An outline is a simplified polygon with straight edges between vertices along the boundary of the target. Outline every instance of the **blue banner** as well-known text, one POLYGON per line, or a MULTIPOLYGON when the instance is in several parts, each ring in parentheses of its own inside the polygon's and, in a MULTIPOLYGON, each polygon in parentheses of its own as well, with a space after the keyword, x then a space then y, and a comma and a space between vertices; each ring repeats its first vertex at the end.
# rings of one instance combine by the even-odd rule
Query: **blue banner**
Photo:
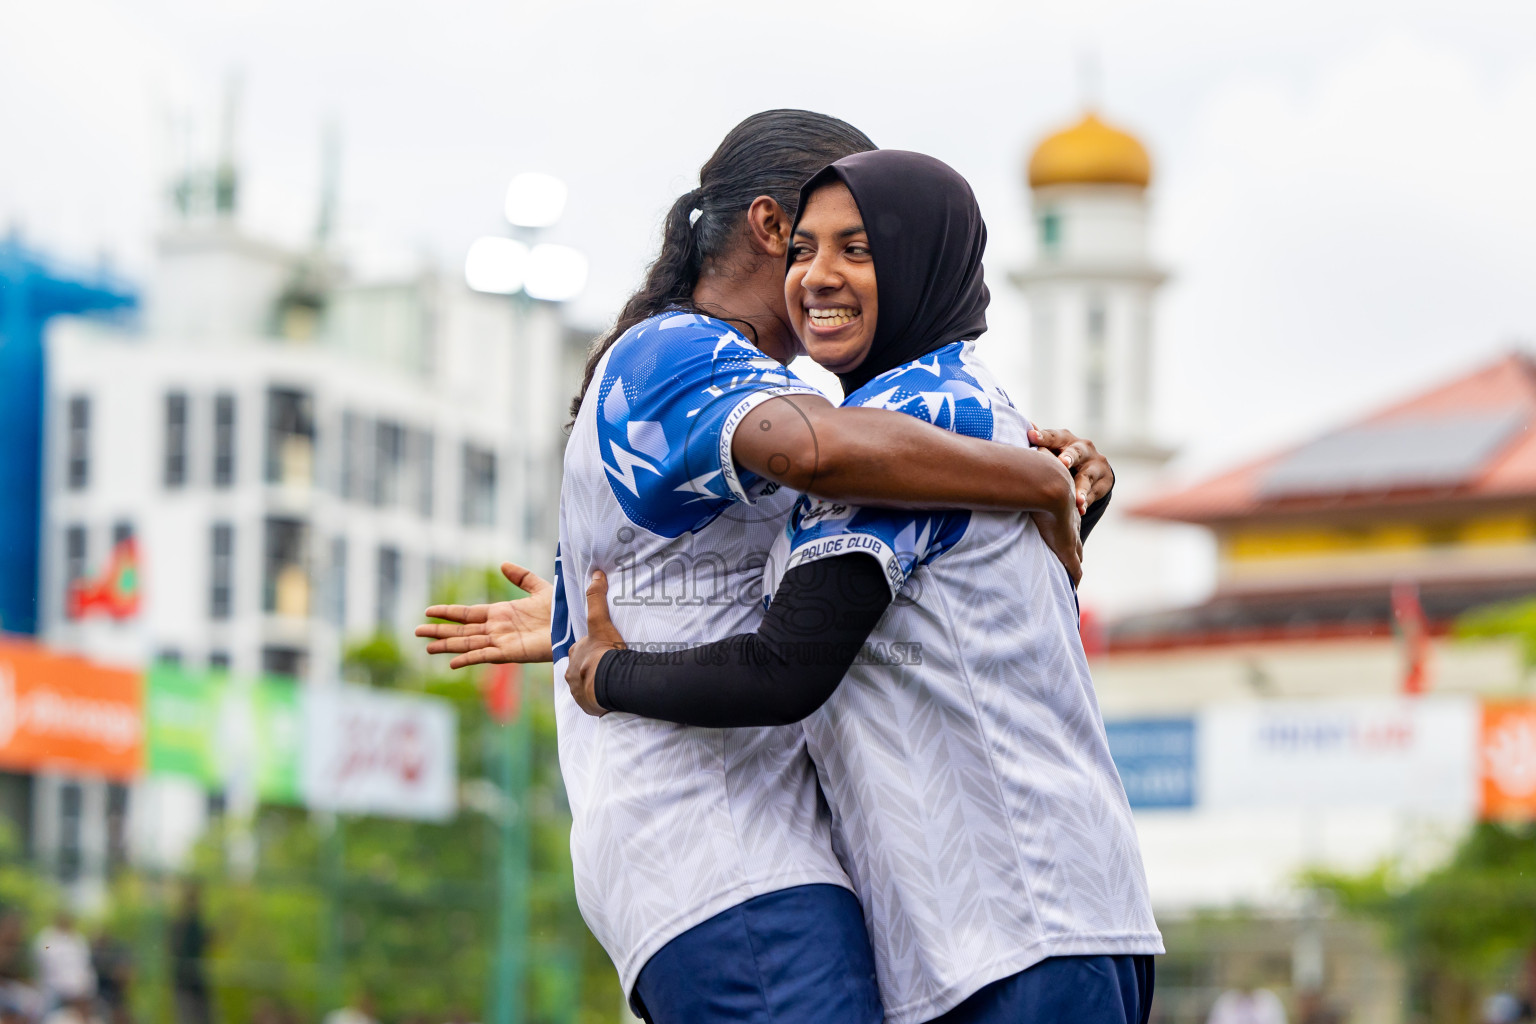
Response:
POLYGON ((1105 723, 1111 753, 1125 788, 1131 807, 1135 809, 1168 809, 1193 807, 1196 800, 1196 727, 1193 717, 1112 720, 1105 723))

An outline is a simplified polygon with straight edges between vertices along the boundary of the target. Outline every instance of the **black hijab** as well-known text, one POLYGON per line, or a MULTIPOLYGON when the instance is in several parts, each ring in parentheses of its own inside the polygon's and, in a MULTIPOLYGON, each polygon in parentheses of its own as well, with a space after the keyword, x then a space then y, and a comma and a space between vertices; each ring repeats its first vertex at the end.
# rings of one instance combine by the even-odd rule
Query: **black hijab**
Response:
POLYGON ((802 186, 799 209, 803 212, 812 193, 829 182, 840 181, 848 187, 859 209, 869 237, 877 281, 878 310, 875 336, 865 361, 849 373, 839 375, 846 396, 876 376, 954 342, 976 338, 986 330, 985 312, 990 300, 981 267, 987 233, 978 205, 966 179, 941 161, 919 153, 893 150, 876 150, 849 155, 824 168, 802 186))

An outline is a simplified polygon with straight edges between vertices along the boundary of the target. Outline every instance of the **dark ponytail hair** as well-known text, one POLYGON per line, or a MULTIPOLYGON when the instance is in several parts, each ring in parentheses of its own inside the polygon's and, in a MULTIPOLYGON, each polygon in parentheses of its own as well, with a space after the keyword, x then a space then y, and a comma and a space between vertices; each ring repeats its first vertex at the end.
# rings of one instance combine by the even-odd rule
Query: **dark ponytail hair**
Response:
POLYGON ((733 128, 700 170, 700 186, 676 199, 664 220, 661 250, 647 271, 644 282, 623 307, 612 330, 595 342, 588 355, 583 382, 570 407, 573 420, 592 380, 598 362, 618 338, 636 324, 669 308, 694 309, 692 295, 705 263, 724 254, 737 239, 743 215, 758 196, 770 196, 792 220, 797 213, 800 186, 817 171, 842 157, 877 148, 866 135, 839 119, 805 110, 783 109, 756 113, 733 128))

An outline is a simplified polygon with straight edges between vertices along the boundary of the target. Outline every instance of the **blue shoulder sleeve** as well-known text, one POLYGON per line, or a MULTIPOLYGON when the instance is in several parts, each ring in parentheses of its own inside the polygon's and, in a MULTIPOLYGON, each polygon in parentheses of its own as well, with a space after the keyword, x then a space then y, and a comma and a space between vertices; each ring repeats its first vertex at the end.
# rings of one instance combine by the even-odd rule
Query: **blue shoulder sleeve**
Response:
POLYGON ((658 316, 636 326, 614 345, 597 388, 597 427, 601 458, 613 493, 627 517, 638 526, 669 538, 704 528, 734 502, 751 502, 771 484, 737 468, 730 455, 734 431, 756 404, 783 394, 821 394, 771 359, 727 323, 707 317, 681 312, 658 316))
MULTIPOLYGON (((972 514, 967 510, 922 512, 862 507, 805 496, 797 505, 791 521, 791 542, 785 570, 815 560, 861 551, 879 559, 893 593, 899 592, 912 572, 949 549, 963 536, 972 514)), ((953 432, 991 440, 993 433, 992 397, 967 370, 961 357, 962 342, 878 376, 846 399, 844 406, 873 407, 904 413, 953 432)))
POLYGON ((570 623, 569 610, 565 594, 561 550, 557 542, 553 585, 554 595, 551 616, 551 631, 552 663, 556 664, 568 657, 569 651, 575 640, 574 633, 570 623))

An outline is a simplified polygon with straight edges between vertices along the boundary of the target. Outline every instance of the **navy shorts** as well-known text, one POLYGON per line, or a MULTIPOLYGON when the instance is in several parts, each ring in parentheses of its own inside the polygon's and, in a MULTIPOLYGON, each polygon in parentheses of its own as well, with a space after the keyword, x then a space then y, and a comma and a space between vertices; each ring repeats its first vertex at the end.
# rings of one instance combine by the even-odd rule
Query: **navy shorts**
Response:
POLYGON ((653 1024, 880 1024, 883 1016, 876 985, 874 962, 860 906, 852 892, 834 885, 818 884, 791 888, 758 896, 712 917, 670 941, 647 962, 638 976, 632 1002, 637 1013, 653 1024))
POLYGON ((1053 956, 1019 973, 991 983, 929 1024, 1112 1024, 1146 1024, 1150 1013, 1154 976, 1153 958, 1149 955, 1053 956))

